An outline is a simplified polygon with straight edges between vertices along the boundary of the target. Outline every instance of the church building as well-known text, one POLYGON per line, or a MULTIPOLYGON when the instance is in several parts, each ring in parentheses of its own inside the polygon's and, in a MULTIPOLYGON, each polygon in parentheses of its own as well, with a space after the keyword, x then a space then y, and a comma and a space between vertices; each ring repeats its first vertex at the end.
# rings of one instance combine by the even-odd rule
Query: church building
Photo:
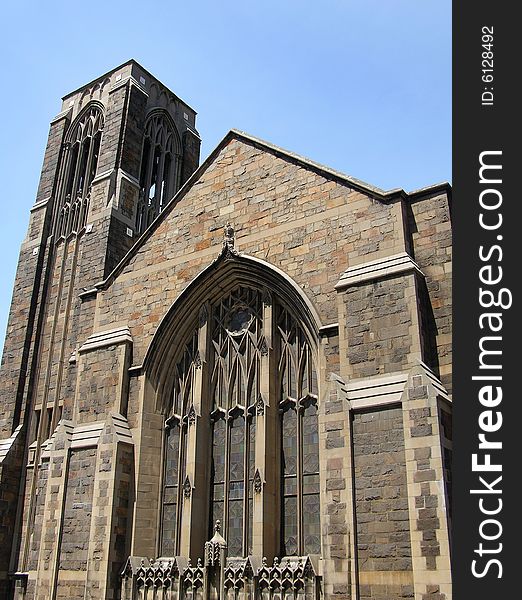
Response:
POLYGON ((201 164, 196 112, 133 59, 64 97, 60 113, 52 120, 38 189, 20 254, 0 376, 0 600, 396 600, 449 600, 451 596, 451 189, 445 182, 408 193, 401 189, 386 191, 233 129, 201 164))

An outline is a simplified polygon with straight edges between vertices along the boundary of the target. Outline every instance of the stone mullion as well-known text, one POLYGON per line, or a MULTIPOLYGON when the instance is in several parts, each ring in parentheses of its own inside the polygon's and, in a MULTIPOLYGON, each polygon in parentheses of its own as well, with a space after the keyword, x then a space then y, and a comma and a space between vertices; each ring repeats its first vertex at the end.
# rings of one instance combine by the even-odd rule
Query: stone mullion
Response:
MULTIPOLYGON (((150 188, 152 184, 152 180, 153 166, 156 147, 153 143, 149 137, 150 141, 150 147, 146 175, 145 180, 144 195, 145 205, 148 210, 149 204, 149 196, 150 188)), ((148 220, 148 211, 147 216, 146 227, 150 224, 148 220)))
POLYGON ((180 156, 171 150, 170 155, 171 162, 170 167, 169 177, 167 181, 166 202, 170 200, 174 194, 174 190, 179 189, 179 175, 180 171, 179 166, 181 161, 180 156))
POLYGON ((78 231, 80 231, 82 227, 81 216, 83 204, 83 201, 86 197, 88 193, 90 185, 89 182, 90 172, 95 143, 95 137, 97 132, 93 131, 93 133, 90 137, 89 151, 86 163, 84 181, 81 197, 82 201, 80 205, 80 214, 78 222, 78 231))
POLYGON ((272 378, 270 374, 274 372, 273 341, 273 333, 274 329, 272 300, 267 291, 263 294, 262 319, 262 327, 260 331, 259 350, 259 396, 256 401, 255 467, 254 472, 254 481, 258 473, 260 490, 254 487, 253 500, 252 553, 256 556, 266 556, 273 557, 276 551, 277 539, 273 539, 277 527, 273 527, 277 517, 275 492, 278 486, 276 480, 277 474, 275 469, 266 467, 275 464, 274 444, 275 440, 275 424, 278 407, 272 386, 272 378))
POLYGON ((174 194, 174 190, 178 190, 181 186, 182 166, 182 154, 171 153, 173 165, 172 173, 170 177, 171 181, 170 184, 169 197, 174 194))
POLYGON ((63 222, 60 221, 60 217, 64 204, 66 190, 65 187, 67 183, 71 166, 70 165, 70 155, 71 145, 68 141, 63 144, 63 151, 55 193, 56 200, 54 217, 52 221, 52 231, 54 231, 54 242, 59 237, 61 232, 58 228, 58 224, 60 224, 60 230, 63 226, 63 222))
POLYGON ((159 163, 158 168, 156 175, 156 184, 154 202, 156 209, 159 215, 160 209, 160 202, 162 198, 162 189, 163 175, 165 160, 165 151, 162 147, 161 151, 159 163))
MULTIPOLYGON (((80 175, 80 171, 85 151, 85 138, 80 143, 79 151, 77 157, 74 174, 73 183, 71 190, 71 209, 76 199, 78 181, 80 175)), ((71 217, 71 211, 69 211, 69 220, 71 217)))

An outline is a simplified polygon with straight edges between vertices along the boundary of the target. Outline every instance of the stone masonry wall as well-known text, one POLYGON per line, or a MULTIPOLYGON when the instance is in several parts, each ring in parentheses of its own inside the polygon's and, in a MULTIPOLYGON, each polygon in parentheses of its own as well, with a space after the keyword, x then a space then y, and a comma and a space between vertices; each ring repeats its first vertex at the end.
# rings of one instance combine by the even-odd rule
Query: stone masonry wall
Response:
POLYGON ((344 294, 342 307, 344 314, 346 349, 342 359, 346 369, 346 374, 354 378, 366 377, 405 370, 417 359, 421 359, 421 352, 418 340, 416 289, 413 274, 400 276, 366 283, 348 288, 344 294))
POLYGON ((86 449, 72 452, 70 458, 66 492, 59 560, 59 579, 57 589, 57 599, 84 600, 84 578, 79 573, 77 579, 69 575, 71 571, 85 572, 87 568, 87 562, 91 523, 93 490, 96 461, 96 449, 86 449))
POLYGON ((383 408, 371 411, 355 413, 353 419, 355 506, 357 529, 357 546, 361 600, 372 599, 413 598, 413 584, 407 486, 402 408, 383 408), (383 576, 384 571, 388 576, 383 576))
POLYGON ((261 258, 280 268, 299 284, 319 311, 324 324, 338 322, 335 286, 340 275, 349 265, 403 251, 404 243, 401 206, 387 205, 349 187, 242 141, 231 140, 185 196, 165 210, 165 215, 150 237, 142 243, 116 279, 98 298, 96 330, 109 329, 116 321, 128 324, 135 340, 134 363, 140 364, 158 324, 173 302, 190 281, 216 258, 222 247, 224 225, 230 220, 236 231, 236 246, 239 251, 261 258))
POLYGON ((436 364, 429 365, 437 373, 446 389, 451 395, 451 367, 452 361, 451 316, 452 304, 451 300, 452 288, 452 240, 450 206, 447 195, 441 195, 431 198, 426 198, 409 203, 408 220, 413 249, 413 257, 426 277, 426 288, 429 301, 423 304, 430 310, 426 323, 434 340, 435 350, 431 355, 436 358, 436 364))
POLYGON ((330 390, 324 397, 320 407, 319 422, 320 466, 321 474, 321 519, 324 572, 323 584, 325 597, 340 600, 349 600, 353 583, 353 571, 351 567, 352 550, 351 541, 353 534, 350 476, 351 464, 349 426, 349 417, 344 405, 344 401, 338 381, 334 379, 330 384, 330 390))
MULTIPOLYGON (((6 335, 6 339, 2 359, 0 383, 0 404, 2 408, 0 419, 0 439, 8 438, 16 426, 20 417, 27 382, 29 358, 34 324, 37 313, 37 304, 44 265, 46 234, 53 203, 49 202, 32 212, 28 230, 28 234, 21 247, 6 335)), ((56 170, 61 151, 61 144, 68 121, 63 117, 52 124, 45 153, 40 182, 35 203, 42 202, 51 198, 56 175, 56 170)))
POLYGON ((142 90, 133 85, 129 89, 128 101, 127 106, 124 133, 122 141, 121 168, 127 173, 137 179, 140 177, 140 168, 143 145, 143 138, 146 115, 147 96, 142 90))
POLYGON ((18 430, 18 434, 12 442, 8 452, 0 461, 0 488, 1 492, 0 505, 0 599, 7 598, 11 583, 6 575, 10 570, 10 564, 11 556, 10 549, 15 530, 15 522, 19 489, 19 474, 23 462, 25 435, 18 430))
POLYGON ((40 547, 42 528, 42 522, 44 518, 45 504, 48 477, 49 473, 49 461, 45 460, 41 463, 38 474, 37 495, 34 510, 34 523, 32 526, 32 533, 31 542, 29 550, 29 559, 27 565, 28 570, 35 570, 38 565, 38 558, 40 547))
POLYGON ((200 150, 200 146, 201 140, 193 133, 189 129, 183 133, 182 141, 183 149, 183 159, 181 177, 182 186, 197 168, 199 164, 200 150))
POLYGON ((123 373, 127 365, 125 355, 125 348, 115 345, 104 348, 95 352, 82 353, 78 366, 79 379, 74 416, 77 423, 85 423, 105 419, 109 412, 121 412, 121 385, 123 373))

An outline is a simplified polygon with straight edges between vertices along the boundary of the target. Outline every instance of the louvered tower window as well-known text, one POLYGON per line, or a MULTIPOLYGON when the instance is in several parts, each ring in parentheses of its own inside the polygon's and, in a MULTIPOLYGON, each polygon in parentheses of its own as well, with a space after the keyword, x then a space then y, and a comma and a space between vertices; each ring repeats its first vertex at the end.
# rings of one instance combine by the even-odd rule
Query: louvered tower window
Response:
POLYGON ((96 173, 104 121, 102 110, 98 103, 88 107, 73 125, 65 147, 65 157, 64 162, 65 168, 62 172, 62 186, 55 230, 57 241, 66 238, 70 235, 80 233, 85 227, 90 203, 91 185, 96 173))
POLYGON ((141 165, 140 180, 140 189, 136 220, 136 230, 141 234, 160 213, 179 187, 180 147, 178 135, 174 125, 166 114, 162 112, 155 112, 149 118, 146 124, 141 165))

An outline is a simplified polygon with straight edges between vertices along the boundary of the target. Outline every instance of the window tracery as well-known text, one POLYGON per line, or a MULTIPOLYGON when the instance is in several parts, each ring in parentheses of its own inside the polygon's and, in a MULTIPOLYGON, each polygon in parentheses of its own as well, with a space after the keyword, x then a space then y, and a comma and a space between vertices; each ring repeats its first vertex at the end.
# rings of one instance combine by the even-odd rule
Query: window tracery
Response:
POLYGON ((147 121, 144 140, 140 176, 140 189, 136 219, 136 229, 140 234, 147 228, 163 209, 165 205, 174 193, 177 186, 179 166, 179 144, 177 134, 174 126, 163 112, 155 112, 147 121))
POLYGON ((213 403, 213 468, 211 484, 212 510, 211 525, 218 519, 225 524, 229 556, 245 556, 252 550, 253 482, 255 467, 255 404, 259 394, 260 347, 263 336, 262 300, 260 291, 241 287, 213 307, 212 315, 212 344, 213 350, 211 384, 213 403), (227 460, 227 470, 222 470, 223 452, 227 460))
POLYGON ((279 431, 279 439, 265 440, 258 448, 270 445, 280 448, 280 464, 271 465, 270 472, 263 474, 280 490, 280 555, 320 554, 319 505, 319 464, 317 406, 318 393, 313 351, 302 327, 289 311, 277 302, 268 304, 262 290, 240 286, 204 311, 207 318, 201 319, 176 366, 165 446, 165 470, 163 492, 162 556, 175 556, 179 546, 182 495, 180 491, 185 477, 184 466, 189 415, 195 404, 195 372, 200 368, 198 344, 204 326, 206 339, 205 373, 208 381, 200 386, 205 397, 207 415, 197 423, 199 427, 208 428, 210 451, 209 532, 217 520, 222 523, 229 557, 246 556, 253 553, 253 520, 255 497, 262 492, 264 484, 256 463, 256 435, 265 435, 265 431, 279 431), (273 400, 276 410, 266 414, 262 390, 269 388, 278 394, 273 400), (268 414, 279 424, 268 429, 257 429, 259 416, 268 414), (277 385, 263 386, 264 377, 269 377, 277 385))
POLYGON ((104 122, 102 110, 98 104, 92 104, 84 113, 71 131, 66 148, 65 169, 63 173, 61 199, 56 228, 56 240, 62 239, 70 235, 79 233, 85 226, 89 208, 91 187, 96 172, 100 149, 101 139, 104 122))

